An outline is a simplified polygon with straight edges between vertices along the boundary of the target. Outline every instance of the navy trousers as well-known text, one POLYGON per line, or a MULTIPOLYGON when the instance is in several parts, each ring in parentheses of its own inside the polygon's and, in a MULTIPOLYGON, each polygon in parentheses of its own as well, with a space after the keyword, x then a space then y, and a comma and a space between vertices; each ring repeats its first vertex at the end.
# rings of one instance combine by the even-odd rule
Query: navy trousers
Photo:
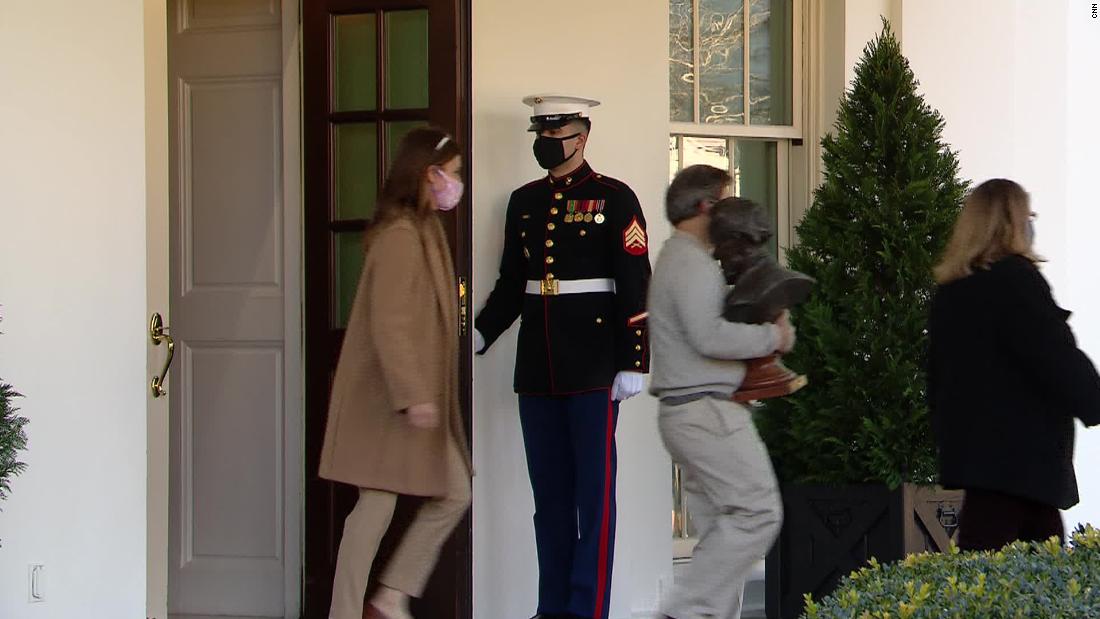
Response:
POLYGON ((566 396, 519 396, 519 407, 526 454, 535 505, 534 521, 539 569, 539 614, 569 613, 595 619, 606 619, 609 609, 616 515, 616 453, 614 436, 618 413, 618 402, 612 401, 609 389, 566 396))

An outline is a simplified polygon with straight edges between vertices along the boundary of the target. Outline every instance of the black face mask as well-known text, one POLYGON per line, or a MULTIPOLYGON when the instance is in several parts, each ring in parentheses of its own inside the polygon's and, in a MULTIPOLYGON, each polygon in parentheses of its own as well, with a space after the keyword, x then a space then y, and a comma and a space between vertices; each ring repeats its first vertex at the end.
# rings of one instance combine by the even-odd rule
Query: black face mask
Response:
POLYGON ((571 155, 566 156, 564 150, 564 142, 568 140, 573 139, 581 135, 580 132, 572 135, 558 138, 543 136, 538 136, 535 141, 533 147, 535 157, 539 165, 543 168, 549 170, 557 167, 569 160, 580 150, 576 147, 571 155))

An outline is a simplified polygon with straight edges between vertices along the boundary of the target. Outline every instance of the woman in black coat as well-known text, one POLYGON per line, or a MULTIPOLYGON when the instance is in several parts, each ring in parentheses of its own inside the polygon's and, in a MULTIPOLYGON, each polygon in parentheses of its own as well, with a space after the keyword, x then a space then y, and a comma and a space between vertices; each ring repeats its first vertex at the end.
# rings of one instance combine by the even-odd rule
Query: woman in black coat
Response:
POLYGON ((1037 268, 1028 194, 1015 182, 995 178, 980 185, 968 197, 935 275, 938 285, 931 309, 928 390, 932 423, 938 448, 941 482, 945 487, 966 489, 958 543, 962 549, 997 549, 1015 540, 1038 540, 1065 535, 1060 512, 1079 502, 1073 462, 1075 417, 1090 426, 1100 423, 1100 377, 1087 356, 1080 350, 1066 321, 1071 314, 1055 303, 1048 284, 1037 268))

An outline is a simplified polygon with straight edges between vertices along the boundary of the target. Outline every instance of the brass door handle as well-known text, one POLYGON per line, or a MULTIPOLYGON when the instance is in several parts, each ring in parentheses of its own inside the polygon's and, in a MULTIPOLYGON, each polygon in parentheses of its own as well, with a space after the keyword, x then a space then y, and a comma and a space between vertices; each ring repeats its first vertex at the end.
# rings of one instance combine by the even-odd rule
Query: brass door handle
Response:
POLYGON ((163 324, 162 316, 158 313, 154 313, 151 318, 149 330, 152 343, 156 346, 160 345, 162 341, 167 341, 167 356, 162 370, 159 376, 154 376, 151 381, 150 386, 154 398, 158 398, 168 394, 163 385, 174 357, 175 344, 171 336, 167 333, 168 329, 163 324))
POLYGON ((458 280, 459 306, 460 328, 460 336, 465 336, 468 329, 468 300, 467 281, 465 277, 460 277, 458 280))

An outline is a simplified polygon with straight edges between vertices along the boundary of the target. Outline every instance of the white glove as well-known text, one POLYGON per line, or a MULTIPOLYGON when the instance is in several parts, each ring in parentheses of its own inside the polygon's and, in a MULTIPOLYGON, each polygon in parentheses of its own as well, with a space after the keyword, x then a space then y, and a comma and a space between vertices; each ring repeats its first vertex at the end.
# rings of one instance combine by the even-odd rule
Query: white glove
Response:
POLYGON ((484 338, 480 332, 474 328, 472 337, 473 339, 473 350, 476 354, 482 352, 486 345, 484 338))
POLYGON ((644 387, 644 374, 630 371, 621 371, 616 375, 612 389, 612 399, 616 401, 623 401, 636 395, 642 391, 644 387))

